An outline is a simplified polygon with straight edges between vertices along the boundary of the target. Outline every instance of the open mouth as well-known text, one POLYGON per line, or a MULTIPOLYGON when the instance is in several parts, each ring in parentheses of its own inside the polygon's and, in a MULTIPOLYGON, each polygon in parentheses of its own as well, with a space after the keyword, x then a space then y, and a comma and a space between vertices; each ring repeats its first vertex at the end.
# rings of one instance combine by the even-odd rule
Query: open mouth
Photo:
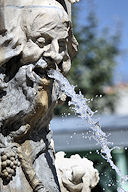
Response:
POLYGON ((41 58, 37 61, 38 62, 34 64, 30 64, 27 69, 27 75, 30 80, 37 83, 37 84, 42 85, 49 85, 51 81, 51 79, 48 75, 48 71, 51 69, 60 70, 53 60, 49 57, 45 58, 41 58))
POLYGON ((28 78, 34 82, 35 82, 40 85, 49 85, 51 80, 48 76, 48 72, 50 68, 53 68, 53 64, 55 66, 53 62, 54 61, 49 60, 51 62, 48 62, 48 61, 48 57, 47 60, 45 60, 41 58, 34 64, 35 65, 31 64, 29 65, 27 70, 27 74, 28 78))
POLYGON ((53 62, 50 58, 44 59, 41 58, 40 61, 39 59, 35 66, 33 70, 34 74, 35 72, 37 76, 38 75, 41 79, 49 79, 48 75, 47 74, 48 70, 52 67, 53 67, 53 62))
POLYGON ((44 78, 48 78, 47 71, 48 70, 45 70, 39 67, 35 67, 33 70, 36 74, 37 75, 42 79, 44 78))

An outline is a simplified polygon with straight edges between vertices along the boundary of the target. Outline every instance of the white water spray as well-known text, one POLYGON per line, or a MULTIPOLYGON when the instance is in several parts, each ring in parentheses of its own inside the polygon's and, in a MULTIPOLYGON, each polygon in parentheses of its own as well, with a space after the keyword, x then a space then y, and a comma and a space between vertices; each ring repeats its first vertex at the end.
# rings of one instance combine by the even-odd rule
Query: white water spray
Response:
MULTIPOLYGON (((49 77, 54 79, 58 82, 59 86, 61 92, 64 92, 67 96, 71 98, 71 101, 69 102, 69 106, 73 106, 72 109, 78 116, 87 121, 90 126, 91 130, 93 131, 94 137, 93 137, 101 146, 101 151, 103 158, 105 158, 110 165, 116 172, 120 177, 121 179, 121 184, 128 182, 128 176, 123 176, 120 170, 114 163, 112 160, 112 154, 111 156, 112 149, 109 148, 106 134, 101 130, 101 125, 100 127, 99 121, 94 120, 93 118, 94 112, 88 107, 87 103, 87 99, 83 97, 83 96, 81 93, 77 94, 76 93, 74 89, 76 88, 70 84, 68 80, 58 71, 54 70, 50 70, 48 75, 49 77)), ((119 189, 118 187, 118 192, 128 192, 123 189, 121 185, 119 189)))

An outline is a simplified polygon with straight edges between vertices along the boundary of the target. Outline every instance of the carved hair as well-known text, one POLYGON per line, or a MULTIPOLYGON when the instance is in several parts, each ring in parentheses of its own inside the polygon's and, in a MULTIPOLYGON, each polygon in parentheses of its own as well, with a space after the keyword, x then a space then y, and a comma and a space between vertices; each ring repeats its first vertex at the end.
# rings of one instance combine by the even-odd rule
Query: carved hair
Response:
MULTIPOLYGON (((68 42, 68 49, 70 57, 73 58, 76 53, 77 49, 77 42, 74 37, 72 31, 71 23, 68 15, 64 9, 61 4, 54 0, 48 0, 39 1, 41 0, 36 0, 36 4, 35 5, 35 1, 29 0, 22 0, 22 7, 19 0, 15 5, 9 3, 10 1, 8 0, 4 1, 4 3, 0 0, 0 8, 2 11, 0 15, 0 23, 1 29, 0 34, 0 65, 1 65, 7 62, 12 58, 21 54, 24 46, 27 40, 27 35, 33 31, 36 35, 39 31, 45 31, 45 26, 47 31, 51 31, 51 29, 54 29, 54 25, 59 22, 60 18, 64 20, 63 21, 68 27, 68 33, 69 31, 68 37, 69 41, 68 42), (51 9, 51 18, 49 14, 49 21, 47 18, 46 20, 47 12, 44 11, 48 9, 48 8, 51 9), (38 20, 41 24, 41 28, 39 29, 36 25, 36 20, 38 20), (58 21, 54 21, 54 14, 57 18, 58 15, 58 21), (31 12, 35 12, 35 14, 31 14, 31 12), (9 12, 9 16, 8 18, 8 14, 9 12), (24 33, 27 32, 27 34, 24 33), (32 30, 30 29, 33 28, 32 30)), ((59 27, 58 23, 57 24, 59 27)))

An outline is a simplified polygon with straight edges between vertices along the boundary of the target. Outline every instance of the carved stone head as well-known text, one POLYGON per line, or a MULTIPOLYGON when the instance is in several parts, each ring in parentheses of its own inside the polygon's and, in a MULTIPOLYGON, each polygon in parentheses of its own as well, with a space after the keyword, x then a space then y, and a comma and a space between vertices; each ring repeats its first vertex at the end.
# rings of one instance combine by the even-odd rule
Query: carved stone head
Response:
POLYGON ((0 71, 1 75, 0 80, 2 82, 0 86, 2 87, 0 107, 2 110, 0 113, 0 122, 5 121, 10 117, 10 121, 6 121, 11 125, 10 131, 16 124, 15 120, 18 121, 17 126, 21 125, 25 123, 31 126, 36 127, 42 126, 41 118, 48 113, 50 107, 55 99, 53 80, 50 80, 47 75, 47 71, 52 68, 59 68, 61 72, 66 73, 69 71, 71 64, 71 60, 75 54, 77 49, 77 43, 72 33, 71 22, 67 13, 61 4, 54 0, 23 0, 15 1, 6 0, 0 2, 4 4, 1 5, 1 18, 0 23, 1 27, 0 34, 0 71), (36 125, 41 121, 40 126, 36 125), (17 119, 14 118, 17 114, 17 119))
MULTIPOLYGON (((52 117, 52 112, 57 102, 58 88, 55 81, 47 76, 47 72, 52 68, 61 70, 61 72, 65 74, 69 71, 71 64, 71 60, 75 53, 77 44, 73 36, 71 28, 71 23, 68 14, 60 3, 55 0, 0 0, 0 155, 3 154, 2 159, 6 154, 10 154, 9 151, 14 151, 16 156, 20 161, 21 165, 17 175, 22 182, 18 183, 15 177, 11 184, 12 176, 6 167, 8 168, 7 162, 1 162, 7 166, 2 166, 0 177, 0 186, 2 181, 6 185, 8 185, 9 192, 14 183, 14 190, 19 192, 22 191, 46 191, 43 186, 47 186, 51 189, 47 191, 60 191, 57 183, 55 169, 53 163, 53 153, 51 147, 51 133, 49 127, 49 123, 52 117), (46 174, 43 173, 45 169, 46 174)), ((16 172, 16 165, 13 171, 15 176, 16 172)), ((8 191, 5 185, 4 191, 2 187, 3 192, 8 191)))
POLYGON ((50 0, 49 3, 46 1, 42 1, 38 7, 35 6, 29 9, 23 11, 22 26, 26 36, 26 41, 23 49, 21 62, 26 63, 31 63, 36 62, 41 56, 49 64, 47 65, 51 64, 50 67, 55 67, 55 65, 58 65, 58 67, 62 67, 63 71, 66 72, 70 69, 70 57, 68 53, 68 49, 69 33, 71 26, 67 13, 64 10, 62 6, 58 3, 50 0))
POLYGON ((38 0, 34 1, 30 0, 26 0, 22 1, 22 7, 20 1, 12 2, 12 4, 8 3, 11 1, 6 0, 4 4, 4 17, 3 19, 5 24, 1 33, 0 40, 1 38, 0 45, 1 52, 0 59, 0 64, 5 63, 13 57, 20 55, 20 63, 24 64, 37 62, 42 56, 47 62, 50 58, 50 64, 52 60, 52 65, 57 64, 59 68, 66 73, 70 68, 71 63, 70 60, 74 55, 76 51, 76 42, 72 34, 71 27, 71 23, 68 15, 64 9, 61 4, 54 0, 41 0, 43 1, 38 0), (14 16, 10 13, 13 12, 14 16))

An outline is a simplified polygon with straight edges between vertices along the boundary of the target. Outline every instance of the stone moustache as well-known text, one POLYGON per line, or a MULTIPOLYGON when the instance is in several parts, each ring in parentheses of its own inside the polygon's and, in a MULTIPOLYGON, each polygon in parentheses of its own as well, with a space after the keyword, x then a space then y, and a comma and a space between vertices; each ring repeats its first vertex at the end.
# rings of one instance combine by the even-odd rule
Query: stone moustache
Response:
POLYGON ((54 0, 4 0, 5 1, 0 0, 0 151, 1 157, 0 170, 0 191, 5 192, 47 192, 59 192, 60 190, 54 164, 54 154, 53 149, 51 146, 52 135, 49 127, 49 123, 52 117, 53 110, 58 101, 58 88, 56 84, 53 80, 48 78, 47 73, 51 68, 60 70, 64 75, 70 70, 71 60, 74 56, 77 50, 77 43, 72 33, 71 23, 68 14, 60 3, 54 0))

